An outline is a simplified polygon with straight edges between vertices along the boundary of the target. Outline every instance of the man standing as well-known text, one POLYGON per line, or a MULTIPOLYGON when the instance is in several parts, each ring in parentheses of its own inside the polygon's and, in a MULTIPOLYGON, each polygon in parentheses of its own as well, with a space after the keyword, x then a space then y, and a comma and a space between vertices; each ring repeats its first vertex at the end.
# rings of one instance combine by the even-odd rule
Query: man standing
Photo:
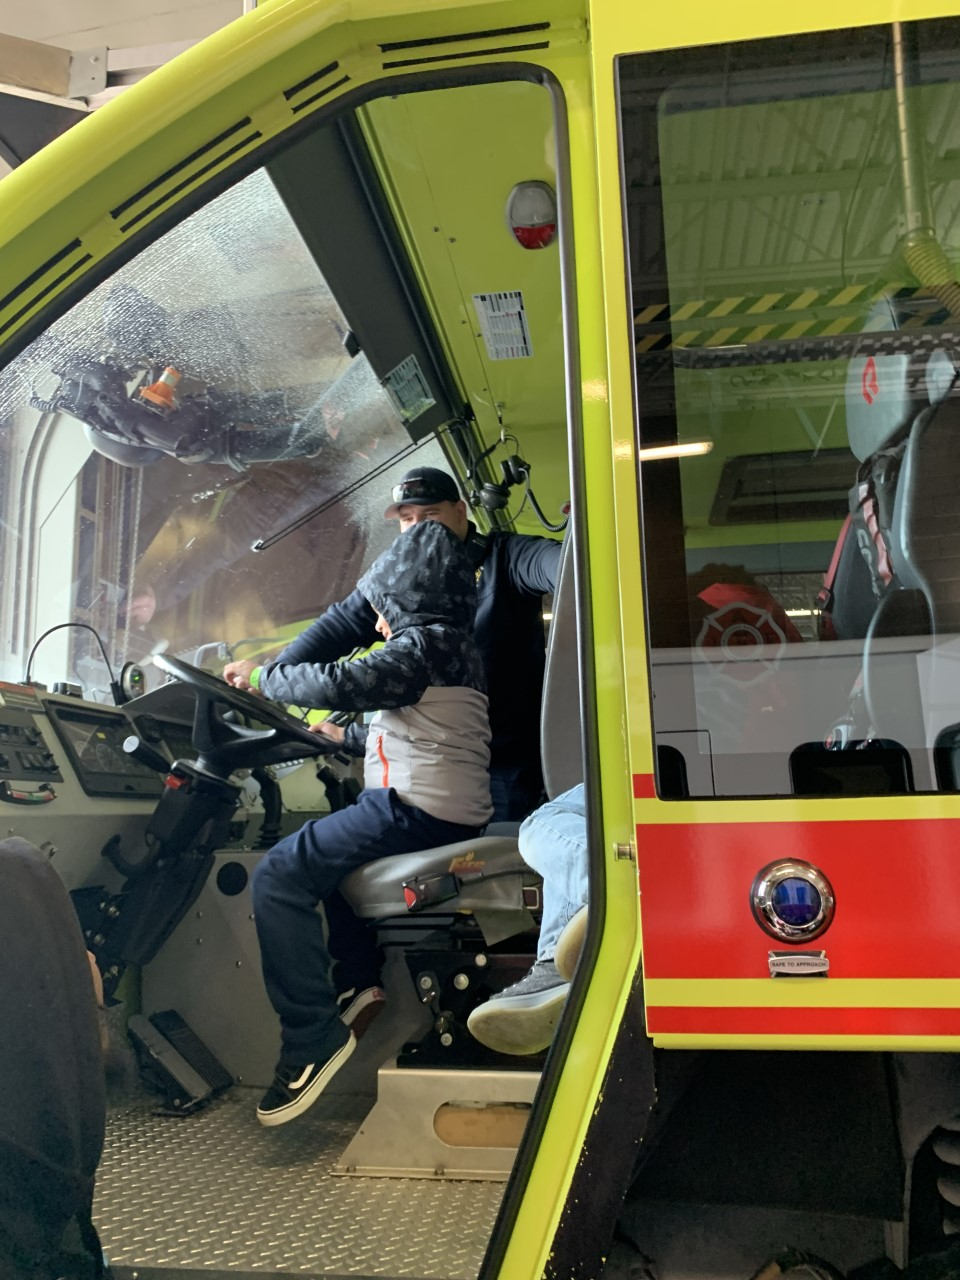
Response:
MULTIPOLYGON (((411 469, 393 489, 393 503, 384 511, 387 519, 398 519, 401 533, 428 519, 441 522, 464 542, 477 576, 477 611, 474 633, 486 673, 492 735, 490 777, 495 821, 521 821, 541 802, 543 786, 540 758, 540 719, 545 661, 542 596, 554 590, 561 549, 559 540, 497 531, 482 535, 470 520, 453 477, 433 466, 411 469)), ((333 605, 283 650, 276 661, 288 664, 333 662, 359 648, 367 648, 378 641, 369 606, 356 590, 343 601, 333 605)), ((222 672, 227 682, 246 690, 253 661, 229 663, 222 672)))

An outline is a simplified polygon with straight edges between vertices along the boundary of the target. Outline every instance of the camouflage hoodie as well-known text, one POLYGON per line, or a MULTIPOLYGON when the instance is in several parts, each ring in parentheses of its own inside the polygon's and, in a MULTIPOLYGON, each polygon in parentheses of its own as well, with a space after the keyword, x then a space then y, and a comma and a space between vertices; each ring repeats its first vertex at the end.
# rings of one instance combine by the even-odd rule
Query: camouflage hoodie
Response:
POLYGON ((267 664, 260 673, 259 689, 273 700, 333 710, 376 711, 366 736, 365 787, 393 787, 401 800, 446 821, 482 827, 491 817, 488 770, 490 732, 482 662, 473 638, 476 598, 475 571, 462 542, 440 523, 429 520, 400 535, 361 578, 357 589, 388 622, 393 636, 382 648, 352 663, 267 664))

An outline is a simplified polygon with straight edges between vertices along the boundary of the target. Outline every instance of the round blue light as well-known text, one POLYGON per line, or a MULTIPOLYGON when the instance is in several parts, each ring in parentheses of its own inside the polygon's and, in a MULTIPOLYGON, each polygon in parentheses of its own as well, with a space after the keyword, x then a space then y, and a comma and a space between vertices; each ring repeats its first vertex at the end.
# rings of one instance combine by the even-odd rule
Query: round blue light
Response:
POLYGON ((819 917, 823 908, 821 895, 817 888, 807 880, 797 877, 789 877, 780 881, 773 890, 770 901, 773 910, 777 917, 786 924, 797 927, 809 925, 819 917))

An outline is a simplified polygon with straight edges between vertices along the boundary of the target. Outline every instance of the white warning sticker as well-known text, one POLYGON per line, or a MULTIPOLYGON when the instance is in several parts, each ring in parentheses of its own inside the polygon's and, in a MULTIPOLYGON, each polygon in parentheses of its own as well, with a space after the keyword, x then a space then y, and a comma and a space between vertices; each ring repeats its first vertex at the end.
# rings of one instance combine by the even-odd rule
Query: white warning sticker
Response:
POLYGON ((415 355, 411 354, 385 376, 383 385, 390 395, 404 423, 411 422, 436 403, 430 392, 430 388, 415 355))
POLYGON ((517 290, 473 295, 474 304, 489 357, 493 360, 527 358, 533 355, 528 324, 521 291, 517 290))

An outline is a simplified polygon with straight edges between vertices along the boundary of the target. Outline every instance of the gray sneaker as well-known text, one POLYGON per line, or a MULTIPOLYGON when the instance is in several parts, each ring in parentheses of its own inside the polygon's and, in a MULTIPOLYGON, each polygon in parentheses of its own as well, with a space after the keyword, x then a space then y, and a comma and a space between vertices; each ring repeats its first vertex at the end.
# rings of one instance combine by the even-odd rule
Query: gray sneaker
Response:
POLYGON ((554 961, 536 962, 525 977, 473 1010, 467 1021, 468 1030, 480 1043, 498 1052, 515 1055, 527 1055, 539 1052, 549 1046, 571 984, 559 977, 554 961))

